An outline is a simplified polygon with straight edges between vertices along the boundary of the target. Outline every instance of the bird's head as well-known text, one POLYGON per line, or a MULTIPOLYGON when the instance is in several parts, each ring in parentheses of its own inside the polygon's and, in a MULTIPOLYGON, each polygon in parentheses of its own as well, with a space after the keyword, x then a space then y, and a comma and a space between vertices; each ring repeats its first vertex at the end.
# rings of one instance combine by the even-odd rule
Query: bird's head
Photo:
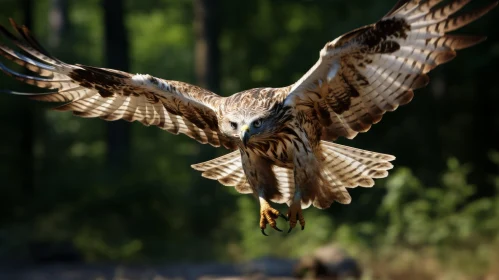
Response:
POLYGON ((221 129, 223 133, 237 141, 241 141, 244 146, 251 142, 265 140, 275 132, 275 126, 271 124, 273 123, 273 118, 269 111, 265 110, 265 111, 252 112, 242 111, 237 111, 226 114, 221 123, 221 129))

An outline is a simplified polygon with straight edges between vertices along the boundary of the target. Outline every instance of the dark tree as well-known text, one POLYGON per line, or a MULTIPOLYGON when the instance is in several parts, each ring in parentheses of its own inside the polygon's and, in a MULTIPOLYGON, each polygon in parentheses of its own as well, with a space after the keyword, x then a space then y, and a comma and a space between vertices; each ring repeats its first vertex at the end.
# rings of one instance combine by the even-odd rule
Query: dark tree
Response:
MULTIPOLYGON (((25 100, 21 110, 19 110, 20 114, 20 120, 22 132, 22 139, 20 144, 21 150, 20 165, 20 169, 23 170, 22 185, 23 189, 27 195, 32 195, 34 191, 34 179, 35 175, 34 164, 34 147, 35 135, 34 126, 35 128, 34 119, 35 111, 34 106, 29 100, 25 100)), ((24 0, 20 2, 23 8, 24 25, 31 29, 33 25, 33 0, 24 0)))
MULTIPOLYGON (((195 0, 193 4, 194 12, 195 52, 195 64, 196 84, 212 91, 218 93, 220 88, 219 61, 220 52, 218 44, 219 34, 219 25, 217 18, 218 0, 195 0)), ((193 223, 193 232, 197 233, 201 236, 206 236, 206 231, 212 228, 218 222, 216 211, 217 208, 212 205, 215 203, 220 203, 221 197, 215 197, 214 194, 220 194, 220 186, 217 181, 207 180, 196 174, 193 184, 192 195, 197 198, 194 202, 197 210, 191 212, 194 220, 199 222, 193 223), (205 214, 210 212, 210 216, 205 214)), ((205 161, 216 157, 216 153, 214 149, 205 145, 200 151, 194 160, 197 162, 205 161)))
MULTIPOLYGON (((103 0, 105 36, 105 50, 106 66, 110 68, 117 69, 124 71, 129 71, 129 43, 125 26, 124 19, 125 12, 124 9, 124 4, 122 0, 103 0)), ((122 170, 129 167, 130 135, 130 124, 123 121, 107 122, 107 156, 108 164, 115 170, 122 170)))
POLYGON ((196 63, 195 67, 197 84, 214 92, 218 92, 220 86, 219 63, 220 51, 218 46, 219 32, 219 24, 217 20, 217 0, 195 0, 194 4, 195 20, 194 24, 195 32, 195 58, 196 63))
POLYGON ((49 44, 52 49, 60 47, 63 39, 67 33, 69 25, 69 9, 68 0, 51 0, 51 9, 49 15, 49 23, 50 27, 49 40, 49 44))

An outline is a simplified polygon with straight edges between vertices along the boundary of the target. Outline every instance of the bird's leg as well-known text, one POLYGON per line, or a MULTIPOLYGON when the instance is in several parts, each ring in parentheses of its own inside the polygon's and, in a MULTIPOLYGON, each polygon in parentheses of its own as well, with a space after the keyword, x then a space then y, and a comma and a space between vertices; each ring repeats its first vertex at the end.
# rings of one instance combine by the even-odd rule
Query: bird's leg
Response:
POLYGON ((292 204, 289 206, 287 216, 289 220, 289 223, 290 227, 288 231, 289 234, 299 221, 302 230, 304 230, 305 226, 305 220, 302 213, 301 202, 301 194, 299 190, 295 192, 292 204))
MULTIPOLYGON (((299 220, 302 230, 305 228, 305 220, 302 213, 301 202, 310 202, 317 191, 316 186, 321 177, 320 172, 320 167, 312 146, 308 137, 302 137, 298 139, 301 140, 302 145, 295 145, 294 156, 294 177, 295 189, 294 196, 288 211, 288 215, 290 227, 288 233, 295 227, 299 220)), ((314 142, 318 142, 316 138, 314 142)))
POLYGON ((241 155, 242 163, 245 174, 254 194, 259 197, 260 207, 260 220, 259 222, 262 234, 266 236, 265 229, 267 224, 276 230, 281 231, 276 225, 276 219, 280 216, 287 220, 286 217, 277 210, 271 207, 268 200, 277 194, 277 180, 273 171, 271 162, 249 151, 242 150, 241 155))
POLYGON ((267 224, 268 224, 273 228, 278 231, 282 231, 277 227, 276 223, 276 219, 280 216, 287 220, 286 217, 277 210, 271 207, 267 200, 262 197, 259 197, 260 203, 260 225, 261 231, 263 235, 267 236, 267 235, 264 230, 265 230, 267 224))

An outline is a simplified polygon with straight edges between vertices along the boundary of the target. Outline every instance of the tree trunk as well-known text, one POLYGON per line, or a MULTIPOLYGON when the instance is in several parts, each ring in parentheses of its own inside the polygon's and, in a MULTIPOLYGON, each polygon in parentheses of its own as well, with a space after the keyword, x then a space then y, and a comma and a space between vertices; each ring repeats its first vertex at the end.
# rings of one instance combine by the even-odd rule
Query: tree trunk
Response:
MULTIPOLYGON (((105 35, 105 48, 106 66, 110 68, 117 69, 124 71, 129 71, 129 44, 124 21, 124 4, 122 0, 103 0, 105 35)), ((130 160, 130 124, 123 121, 107 122, 107 161, 111 169, 123 171, 129 168, 130 160)))
POLYGON ((203 87, 215 92, 219 91, 220 80, 219 71, 219 59, 220 53, 218 45, 219 32, 219 28, 216 11, 217 9, 217 0, 195 0, 194 4, 195 20, 194 24, 196 40, 195 43, 196 79, 199 86, 203 87))
POLYGON ((50 27, 49 40, 49 46, 53 49, 57 49, 61 47, 62 40, 67 34, 69 23, 69 10, 68 0, 51 0, 51 9, 49 15, 49 23, 50 27))
MULTIPOLYGON (((195 18, 194 22, 195 40, 195 62, 196 84, 217 93, 220 87, 219 64, 219 49, 218 45, 219 31, 219 25, 217 19, 217 0, 194 0, 194 14, 195 18)), ((191 212, 191 218, 194 222, 192 232, 206 238, 208 232, 220 221, 218 215, 218 209, 215 204, 220 202, 221 197, 216 198, 216 194, 220 194, 220 186, 217 181, 207 180, 196 174, 193 181, 193 186, 191 189, 191 197, 196 197, 192 202, 195 210, 191 212)), ((216 155, 214 149, 205 145, 200 149, 200 153, 194 158, 195 162, 202 162, 214 158, 216 155)), ((204 252, 210 248, 203 248, 204 252)))
MULTIPOLYGON (((22 106, 23 106, 20 117, 22 125, 22 134, 23 136, 20 144, 21 148, 21 154, 20 167, 24 174, 22 178, 22 187, 26 196, 32 196, 34 192, 34 179, 35 175, 34 164, 34 142, 35 134, 34 127, 35 129, 34 120, 34 107, 31 101, 27 99, 22 106)), ((32 29, 33 25, 33 0, 23 0, 22 2, 24 14, 24 23, 28 28, 32 29)), ((26 70, 27 74, 28 70, 26 70)))

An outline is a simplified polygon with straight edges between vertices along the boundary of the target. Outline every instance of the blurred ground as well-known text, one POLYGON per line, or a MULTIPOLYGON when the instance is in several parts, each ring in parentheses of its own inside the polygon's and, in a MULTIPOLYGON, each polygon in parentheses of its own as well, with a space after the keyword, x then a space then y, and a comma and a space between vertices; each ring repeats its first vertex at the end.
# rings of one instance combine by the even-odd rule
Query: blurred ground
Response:
MULTIPOLYGON (((385 115, 380 123, 352 140, 338 139, 340 144, 395 155, 394 168, 387 179, 376 180, 375 187, 351 189, 352 203, 348 205, 334 204, 327 210, 306 209, 307 230, 286 235, 276 234, 264 239, 258 228, 258 201, 201 176, 189 166, 228 152, 201 145, 185 136, 176 136, 155 128, 133 123, 117 122, 118 128, 98 119, 84 119, 49 110, 50 105, 0 93, 0 280, 63 279, 147 279, 154 277, 194 277, 219 274, 224 277, 251 274, 247 264, 271 260, 286 267, 285 272, 270 275, 288 277, 295 271, 287 259, 301 259, 327 244, 338 244, 363 265, 363 279, 411 279, 478 280, 499 279, 499 145, 499 85, 496 81, 499 74, 499 8, 456 33, 489 36, 486 42, 459 52, 456 59, 430 72, 430 85, 417 91, 411 103, 385 115), (61 257, 74 263, 60 264, 61 257), (121 126, 123 134, 112 133, 121 126), (123 265, 141 263, 149 266, 123 265)), ((377 20, 395 4, 396 0, 315 0, 259 0, 245 1, 223 0, 0 0, 0 25, 9 26, 8 17, 30 26, 41 43, 52 54, 66 62, 113 68, 206 86, 224 96, 249 88, 286 86, 295 82, 315 63, 324 44, 344 33, 377 20), (208 82, 199 75, 202 69, 211 78, 208 82), (204 56, 198 52, 210 45, 204 56)), ((5 75, 0 75, 0 88, 26 92, 35 90, 5 75)), ((495 0, 472 0, 461 12, 471 11, 495 0)), ((307 258, 301 264, 321 270, 315 258, 307 258)), ((2 59, 10 67, 16 66, 2 59)))
POLYGON ((31 280, 85 280, 89 279, 102 280, 109 279, 120 280, 149 279, 153 280, 172 279, 236 279, 240 277, 247 279, 273 279, 296 278, 317 279, 360 279, 361 271, 358 263, 337 246, 332 245, 320 248, 311 254, 297 260, 267 257, 245 262, 233 263, 218 263, 214 262, 194 263, 177 263, 150 265, 87 264, 79 262, 68 263, 32 264, 13 264, 0 266, 0 279, 31 280))
POLYGON ((242 264, 222 264, 214 263, 192 264, 185 263, 181 264, 157 265, 150 266, 103 264, 99 265, 81 264, 63 264, 41 265, 33 265, 14 267, 2 267, 0 270, 0 279, 19 280, 80 280, 97 279, 101 280, 108 279, 120 280, 147 279, 155 280, 170 279, 211 279, 223 277, 248 277, 262 275, 273 277, 292 277, 292 272, 296 261, 275 259, 264 259, 242 264))

